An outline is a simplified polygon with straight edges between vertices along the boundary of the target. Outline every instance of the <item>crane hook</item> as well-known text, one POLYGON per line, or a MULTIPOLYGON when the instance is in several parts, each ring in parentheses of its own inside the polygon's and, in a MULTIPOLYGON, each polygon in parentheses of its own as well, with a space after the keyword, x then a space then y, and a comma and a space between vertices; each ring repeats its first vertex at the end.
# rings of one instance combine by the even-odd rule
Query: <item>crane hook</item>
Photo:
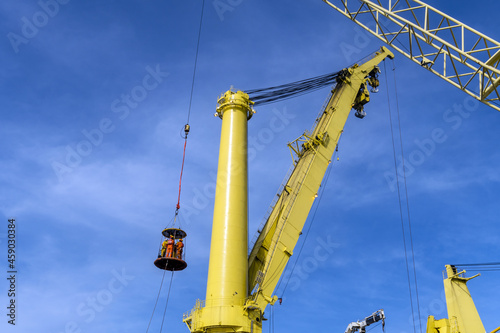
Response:
POLYGON ((181 134, 181 136, 183 139, 187 139, 188 134, 189 134, 190 129, 190 125, 189 124, 185 124, 183 130, 184 130, 184 134, 181 134))

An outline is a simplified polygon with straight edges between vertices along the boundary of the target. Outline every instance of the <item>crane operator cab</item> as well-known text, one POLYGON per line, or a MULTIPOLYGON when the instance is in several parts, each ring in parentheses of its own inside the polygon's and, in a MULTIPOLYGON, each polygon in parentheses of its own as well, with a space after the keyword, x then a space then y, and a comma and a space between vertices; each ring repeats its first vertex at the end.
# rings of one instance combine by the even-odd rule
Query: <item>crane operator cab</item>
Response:
POLYGON ((185 238, 187 235, 185 231, 177 228, 167 228, 162 231, 163 236, 165 237, 160 246, 158 257, 154 262, 155 266, 161 269, 171 271, 178 271, 183 270, 187 267, 187 263, 184 261, 185 255, 185 238))

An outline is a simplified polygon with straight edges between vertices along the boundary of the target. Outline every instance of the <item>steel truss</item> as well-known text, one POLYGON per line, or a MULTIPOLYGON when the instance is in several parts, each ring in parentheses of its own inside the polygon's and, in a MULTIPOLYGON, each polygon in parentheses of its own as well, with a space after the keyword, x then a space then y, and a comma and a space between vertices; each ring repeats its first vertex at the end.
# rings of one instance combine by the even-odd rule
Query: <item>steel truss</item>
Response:
POLYGON ((418 0, 330 0, 322 0, 407 57, 478 100, 500 111, 500 91, 498 87, 500 83, 500 43, 430 6, 418 0))

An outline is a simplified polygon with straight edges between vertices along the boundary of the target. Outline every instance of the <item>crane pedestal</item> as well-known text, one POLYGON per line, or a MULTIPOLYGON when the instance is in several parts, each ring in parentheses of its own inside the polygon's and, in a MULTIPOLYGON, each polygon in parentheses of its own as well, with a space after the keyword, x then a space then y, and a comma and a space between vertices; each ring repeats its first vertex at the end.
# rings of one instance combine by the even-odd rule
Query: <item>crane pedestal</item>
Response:
POLYGON ((260 314, 255 316, 254 311, 245 306, 248 294, 247 226, 248 206, 247 138, 247 122, 253 114, 252 103, 247 94, 240 91, 234 92, 229 90, 219 98, 216 116, 222 118, 222 123, 214 214, 206 297, 206 301, 197 301, 195 308, 183 318, 191 332, 257 332, 261 331, 260 314))

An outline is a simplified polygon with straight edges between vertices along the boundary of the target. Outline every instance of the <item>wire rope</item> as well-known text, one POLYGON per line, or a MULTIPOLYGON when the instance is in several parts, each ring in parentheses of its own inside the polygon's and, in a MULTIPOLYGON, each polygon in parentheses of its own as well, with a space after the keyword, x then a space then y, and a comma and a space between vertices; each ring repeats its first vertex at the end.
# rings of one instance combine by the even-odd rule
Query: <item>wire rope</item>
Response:
POLYGON ((500 271, 500 262, 493 262, 491 263, 480 263, 458 264, 450 265, 456 267, 466 270, 469 272, 483 272, 500 271))
POLYGON ((183 155, 181 167, 179 182, 178 201, 176 205, 176 209, 175 216, 179 215, 178 214, 178 210, 180 209, 180 201, 181 193, 182 181, 183 171, 185 159, 187 142, 187 134, 186 137, 184 141, 183 155))
MULTIPOLYGON (((337 82, 338 77, 344 73, 345 69, 338 71, 316 76, 309 78, 275 86, 264 88, 243 90, 249 95, 255 106, 268 104, 295 97, 309 93, 323 88, 329 86, 334 86, 337 82)), ((371 54, 365 57, 366 58, 372 56, 371 54)))
POLYGON ((380 322, 377 323, 367 328, 366 327, 366 331, 370 331, 379 326, 383 324, 380 322))
POLYGON ((269 333, 272 333, 272 313, 274 305, 273 307, 272 305, 270 309, 271 313, 271 317, 269 327, 269 333))
MULTIPOLYGON (((179 183, 178 200, 176 206, 175 214, 173 220, 174 225, 180 208, 180 202, 182 182, 183 171, 185 160, 186 149, 187 143, 187 139, 190 128, 189 123, 192 103, 198 58, 202 27, 205 3, 205 0, 203 0, 202 3, 201 13, 198 34, 195 56, 193 72, 190 95, 188 111, 186 125, 184 126, 184 130, 185 134, 184 137, 183 155, 180 174, 179 183)), ((146 333, 148 332, 156 309, 161 292, 165 276, 166 270, 164 270, 160 286, 153 310, 152 314, 147 327, 146 333)), ((164 311, 162 321, 160 332, 162 331, 166 312, 170 295, 174 270, 172 273, 164 311)))
POLYGON ((462 267, 467 266, 500 266, 500 262, 495 262, 491 263, 481 263, 463 264, 454 264, 451 266, 458 266, 462 267))
POLYGON ((308 93, 335 84, 340 71, 318 76, 272 87, 256 89, 245 90, 255 105, 264 105, 287 99, 308 93))
POLYGON ((147 333, 148 333, 153 317, 156 309, 161 292, 165 275, 166 271, 167 270, 165 270, 162 276, 162 278, 160 286, 156 300, 152 313, 151 318, 150 318, 146 332, 147 333))
MULTIPOLYGON (((182 182, 183 171, 185 159, 186 152, 187 140, 190 129, 189 123, 192 104, 197 65, 202 28, 203 18, 204 14, 205 0, 203 0, 202 3, 201 13, 198 34, 195 56, 193 72, 189 104, 188 110, 187 119, 186 123, 184 127, 184 140, 183 155, 179 183, 178 200, 176 206, 175 217, 177 217, 180 207, 180 202, 182 182)), ((174 221, 175 224, 175 218, 174 221)))
POLYGON ((171 288, 173 279, 174 271, 172 271, 171 280, 170 279, 169 289, 167 295, 166 303, 165 306, 162 321, 161 325, 160 332, 161 333, 163 328, 165 317, 166 312, 168 305, 171 288))
POLYGON ((195 57, 193 73, 191 89, 189 105, 188 112, 187 120, 187 124, 190 124, 189 123, 192 101, 196 73, 198 56, 199 51, 199 47, 201 36, 202 26, 204 11, 205 4, 205 0, 203 0, 202 3, 202 7, 200 21, 198 33, 198 37, 196 50, 195 57))
POLYGON ((500 268, 486 268, 484 269, 467 269, 468 272, 487 272, 496 271, 500 271, 500 268))
MULTIPOLYGON (((397 164, 396 151, 396 147, 394 135, 392 115, 390 100, 389 90, 387 90, 388 105, 388 109, 390 125, 392 143, 393 151, 394 165, 395 169, 397 190, 399 205, 400 217, 402 230, 403 242, 405 257, 406 268, 410 301, 411 312, 413 325, 413 331, 416 332, 415 320, 414 315, 413 299, 412 292, 408 258, 406 240, 405 229, 404 224, 402 203, 401 196, 399 180, 399 176, 397 164)), ((384 69, 385 75, 386 85, 388 88, 387 72, 386 65, 384 61, 384 69)))
POLYGON ((422 332, 422 326, 420 309, 418 287, 416 268, 414 251, 412 230, 411 221, 410 206, 408 192, 406 174, 403 144, 402 135, 402 128, 400 119, 399 101, 398 99, 396 73, 395 70, 396 69, 394 59, 392 59, 393 68, 394 86, 396 103, 396 107, 398 120, 399 133, 401 154, 402 155, 403 177, 404 182, 405 196, 407 211, 408 227, 410 239, 410 245, 412 257, 413 268, 415 287, 415 291, 417 304, 417 308, 419 321, 420 332, 422 332))
POLYGON ((272 318, 271 320, 272 326, 272 333, 276 332, 275 331, 274 325, 275 323, 275 315, 274 317, 275 310, 273 305, 271 314, 272 318))

